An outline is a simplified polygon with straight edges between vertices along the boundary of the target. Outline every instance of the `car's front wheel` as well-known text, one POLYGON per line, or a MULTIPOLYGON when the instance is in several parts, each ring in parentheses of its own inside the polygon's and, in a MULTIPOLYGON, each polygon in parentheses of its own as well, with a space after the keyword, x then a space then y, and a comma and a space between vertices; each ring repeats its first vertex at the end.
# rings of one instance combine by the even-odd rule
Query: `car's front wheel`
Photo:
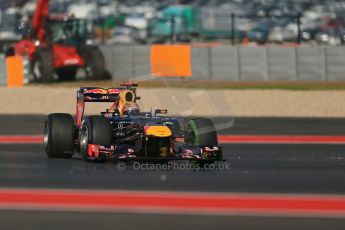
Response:
POLYGON ((112 133, 113 133, 112 127, 108 119, 102 116, 88 116, 83 122, 83 124, 80 131, 80 150, 81 154, 85 160, 89 160, 90 158, 88 154, 88 150, 89 144, 94 144, 104 146, 110 146, 112 143, 113 137, 112 133))
MULTIPOLYGON (((199 118, 197 119, 193 119, 188 122, 187 123, 185 128, 186 130, 187 135, 185 138, 186 143, 187 143, 192 146, 199 147, 211 147, 218 146, 217 132, 213 123, 210 119, 203 118, 199 118)), ((199 164, 203 169, 206 165, 210 164, 213 164, 215 160, 199 160, 195 162, 193 162, 199 164)))
POLYGON ((186 142, 191 145, 194 146, 209 147, 216 146, 218 145, 217 134, 215 127, 213 123, 210 119, 203 118, 199 118, 197 119, 193 119, 186 123, 186 131, 189 135, 186 138, 186 142))

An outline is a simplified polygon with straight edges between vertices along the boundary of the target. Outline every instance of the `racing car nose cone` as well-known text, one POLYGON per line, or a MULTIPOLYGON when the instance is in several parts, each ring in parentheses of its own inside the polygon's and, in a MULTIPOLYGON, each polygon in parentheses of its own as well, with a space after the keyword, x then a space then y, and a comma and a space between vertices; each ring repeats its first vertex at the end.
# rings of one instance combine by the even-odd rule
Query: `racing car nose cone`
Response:
POLYGON ((163 137, 167 137, 172 136, 172 133, 169 127, 165 126, 146 126, 144 130, 145 130, 145 134, 148 136, 163 137))

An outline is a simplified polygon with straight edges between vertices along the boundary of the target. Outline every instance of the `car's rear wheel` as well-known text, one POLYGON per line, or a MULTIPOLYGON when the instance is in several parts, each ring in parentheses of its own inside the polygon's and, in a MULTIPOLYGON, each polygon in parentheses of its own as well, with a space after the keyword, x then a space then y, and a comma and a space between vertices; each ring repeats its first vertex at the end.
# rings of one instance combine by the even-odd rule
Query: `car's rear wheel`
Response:
MULTIPOLYGON (((93 159, 88 156, 88 148, 89 144, 95 144, 103 146, 108 146, 112 145, 113 137, 112 133, 113 133, 112 127, 108 119, 102 116, 88 116, 83 122, 82 129, 81 127, 80 134, 80 150, 81 154, 85 160, 88 160, 93 159)), ((104 160, 102 159, 97 159, 100 160, 104 160)))
POLYGON ((75 128, 73 118, 70 114, 58 113, 54 114, 50 114, 47 119, 45 123, 44 130, 44 144, 46 153, 49 158, 68 158, 72 157, 75 145, 75 128))

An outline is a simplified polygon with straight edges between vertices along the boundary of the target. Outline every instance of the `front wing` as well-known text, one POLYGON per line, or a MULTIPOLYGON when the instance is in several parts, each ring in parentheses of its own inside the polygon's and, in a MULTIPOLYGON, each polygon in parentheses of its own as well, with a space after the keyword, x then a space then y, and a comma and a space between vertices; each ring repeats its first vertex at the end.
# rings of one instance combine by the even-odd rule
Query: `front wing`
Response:
POLYGON ((147 156, 143 156, 135 151, 132 146, 126 145, 120 145, 104 146, 93 144, 88 144, 88 159, 104 159, 118 161, 128 161, 157 160, 178 160, 201 161, 223 161, 222 147, 218 146, 193 147, 187 146, 180 146, 172 148, 169 154, 166 154, 166 156, 154 157, 147 156))

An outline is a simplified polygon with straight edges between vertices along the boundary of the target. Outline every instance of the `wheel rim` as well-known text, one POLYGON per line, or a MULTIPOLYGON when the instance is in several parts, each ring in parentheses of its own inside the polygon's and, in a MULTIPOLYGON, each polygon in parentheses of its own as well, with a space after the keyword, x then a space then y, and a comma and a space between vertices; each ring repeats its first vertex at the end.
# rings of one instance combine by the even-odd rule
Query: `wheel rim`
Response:
POLYGON ((88 144, 88 130, 87 126, 84 126, 82 129, 80 141, 80 147, 82 152, 85 152, 87 150, 88 144))
POLYGON ((34 61, 34 65, 33 69, 34 75, 36 79, 37 80, 41 80, 42 78, 41 68, 42 64, 40 61, 36 61, 35 63, 34 61))
POLYGON ((46 122, 44 128, 44 137, 43 135, 45 149, 49 148, 48 147, 49 138, 48 127, 48 122, 46 122))

